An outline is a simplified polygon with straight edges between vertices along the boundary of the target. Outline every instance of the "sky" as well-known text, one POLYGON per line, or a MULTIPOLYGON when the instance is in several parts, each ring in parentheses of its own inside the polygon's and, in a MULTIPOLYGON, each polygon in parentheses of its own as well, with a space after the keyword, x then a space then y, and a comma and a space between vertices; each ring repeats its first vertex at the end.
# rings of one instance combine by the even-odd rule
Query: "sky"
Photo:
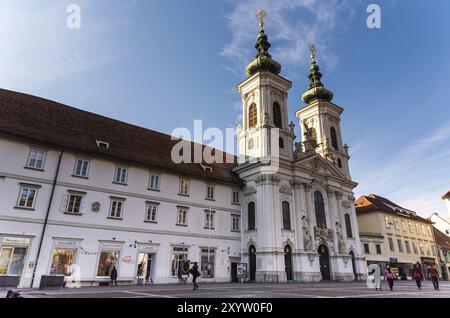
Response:
POLYGON ((441 196, 450 189, 450 64, 450 0, 420 0, 280 0, 276 1, 186 0, 1 0, 0 8, 0 87, 52 99, 72 106, 169 134, 177 127, 193 128, 194 119, 202 119, 203 127, 234 128, 241 118, 241 102, 235 86, 245 79, 245 67, 255 55, 254 45, 259 28, 255 13, 262 7, 268 12, 265 29, 272 46, 270 50, 273 58, 282 64, 281 75, 294 83, 288 98, 289 119, 296 122, 295 111, 304 106, 299 97, 306 90, 309 59, 308 43, 315 43, 325 86, 334 92, 334 102, 345 109, 341 122, 344 141, 350 146, 350 166, 352 177, 359 184, 355 191, 356 196, 373 193, 383 196, 427 218, 433 211, 450 218, 441 196), (373 2, 381 7, 381 29, 369 29, 366 23, 368 16, 367 8, 373 2), (80 28, 67 28, 67 21, 71 14, 67 9, 71 3, 80 7, 80 28))

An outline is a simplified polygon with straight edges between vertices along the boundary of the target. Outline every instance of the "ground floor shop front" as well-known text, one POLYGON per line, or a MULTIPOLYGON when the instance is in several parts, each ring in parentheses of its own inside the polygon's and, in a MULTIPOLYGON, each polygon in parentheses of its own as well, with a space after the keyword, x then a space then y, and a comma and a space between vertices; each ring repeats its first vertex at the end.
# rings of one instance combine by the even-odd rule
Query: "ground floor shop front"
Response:
POLYGON ((384 260, 372 260, 368 259, 367 264, 368 268, 371 264, 379 265, 381 275, 383 275, 385 269, 388 264, 391 267, 393 272, 396 274, 398 279, 402 279, 404 280, 411 279, 411 271, 415 264, 419 266, 423 272, 425 278, 427 275, 427 269, 429 265, 433 264, 439 272, 440 270, 438 264, 435 258, 418 257, 417 259, 409 259, 407 260, 395 258, 387 258, 384 260))

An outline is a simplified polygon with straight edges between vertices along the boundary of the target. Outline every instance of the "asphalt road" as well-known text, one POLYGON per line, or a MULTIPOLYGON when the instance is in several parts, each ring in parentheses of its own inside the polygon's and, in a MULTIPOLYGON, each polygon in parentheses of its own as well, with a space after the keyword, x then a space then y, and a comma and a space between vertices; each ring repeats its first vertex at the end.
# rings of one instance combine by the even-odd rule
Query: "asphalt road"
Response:
MULTIPOLYGON (((22 290, 21 294, 25 297, 38 298, 450 298, 450 282, 440 282, 440 291, 435 291, 430 281, 424 281, 422 290, 418 290, 414 281, 395 281, 394 291, 390 292, 387 283, 383 282, 381 291, 367 288, 365 282, 352 282, 348 283, 340 282, 305 283, 279 284, 260 284, 216 283, 205 284, 200 281, 200 288, 193 292, 191 284, 185 285, 151 285, 104 287, 88 287, 77 289, 66 288, 58 290, 22 290)), ((2 291, 3 297, 6 296, 6 292, 2 291)))

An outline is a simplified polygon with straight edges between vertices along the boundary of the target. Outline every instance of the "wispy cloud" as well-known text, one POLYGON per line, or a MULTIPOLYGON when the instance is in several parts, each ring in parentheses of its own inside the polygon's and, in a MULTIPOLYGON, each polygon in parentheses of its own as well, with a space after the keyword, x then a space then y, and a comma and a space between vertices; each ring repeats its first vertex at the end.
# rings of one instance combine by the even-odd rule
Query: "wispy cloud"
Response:
POLYGON ((266 29, 270 40, 273 45, 271 52, 273 57, 287 67, 305 62, 309 59, 308 44, 312 42, 316 44, 321 61, 329 70, 334 68, 338 62, 338 58, 330 47, 333 32, 335 28, 344 26, 342 21, 347 21, 354 15, 353 2, 342 0, 321 1, 317 0, 280 0, 276 1, 266 0, 260 1, 253 0, 244 2, 238 2, 234 9, 227 17, 228 27, 232 34, 232 40, 221 50, 221 55, 230 59, 233 65, 226 68, 230 69, 235 73, 242 74, 245 65, 249 63, 256 52, 252 47, 255 41, 258 30, 258 24, 255 14, 259 9, 263 8, 269 13, 266 22, 266 29), (338 25, 336 21, 340 21, 338 25))
POLYGON ((355 171, 355 178, 359 183, 357 190, 357 195, 373 193, 385 196, 405 207, 418 212, 427 217, 431 212, 438 211, 443 214, 447 213, 444 202, 440 199, 441 195, 450 189, 450 150, 448 146, 450 142, 450 121, 446 121, 440 126, 428 133, 422 138, 399 147, 392 154, 381 159, 374 157, 374 150, 367 146, 364 153, 359 153, 357 160, 362 161, 367 161, 366 164, 356 163, 360 171, 355 171))
POLYGON ((43 0, 38 2, 4 0, 0 4, 0 41, 2 48, 0 55, 0 85, 4 87, 10 87, 14 89, 25 89, 46 81, 53 81, 79 74, 118 59, 117 51, 112 49, 111 43, 117 29, 124 21, 123 19, 107 19, 103 14, 93 14, 98 12, 97 4, 90 1, 82 0, 77 1, 81 8, 81 29, 69 29, 66 23, 68 17, 67 6, 74 1, 51 1, 43 0))

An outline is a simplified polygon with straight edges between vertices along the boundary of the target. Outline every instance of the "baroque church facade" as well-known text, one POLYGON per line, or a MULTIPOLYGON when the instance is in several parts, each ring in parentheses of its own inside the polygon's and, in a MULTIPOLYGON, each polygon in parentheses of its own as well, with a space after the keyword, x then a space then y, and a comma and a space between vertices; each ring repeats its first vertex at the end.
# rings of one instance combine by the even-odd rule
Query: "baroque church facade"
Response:
MULTIPOLYGON (((247 68, 247 78, 237 87, 242 99, 243 120, 238 130, 238 148, 241 160, 237 163, 174 163, 170 154, 178 142, 167 135, 132 125, 31 95, 0 89, 0 287, 38 287, 59 277, 68 282, 79 281, 82 286, 108 285, 113 267, 117 270, 119 284, 176 283, 182 273, 182 264, 186 261, 199 263, 202 282, 223 282, 238 281, 240 269, 247 265, 244 280, 259 282, 342 280, 363 279, 366 275, 366 266, 362 255, 355 211, 353 191, 357 184, 350 177, 348 147, 343 141, 339 120, 343 109, 332 102, 333 94, 323 86, 313 50, 309 75, 310 85, 302 97, 304 104, 296 113, 303 137, 301 142, 295 143, 294 124, 288 120, 287 99, 292 83, 280 75, 281 67, 269 54, 270 45, 261 21, 261 29, 256 43, 257 55, 247 68)), ((230 156, 216 150, 216 156, 230 156)))
POLYGON ((270 44, 264 30, 264 23, 261 18, 260 30, 255 47, 257 51, 256 57, 247 67, 247 79, 238 85, 238 90, 241 95, 243 120, 238 130, 238 147, 243 162, 234 170, 244 182, 243 198, 244 212, 241 240, 242 261, 248 264, 250 280, 265 282, 296 281, 345 280, 363 279, 366 275, 366 266, 361 251, 358 227, 355 211, 353 190, 357 185, 351 178, 348 164, 349 158, 348 147, 343 141, 339 119, 344 109, 332 102, 333 93, 325 88, 321 81, 322 75, 316 62, 315 49, 311 44, 311 63, 309 75, 310 86, 301 99, 305 104, 295 113, 303 135, 303 141, 294 145, 294 123, 288 121, 287 100, 292 83, 280 75, 281 65, 273 59, 269 53, 270 44))

